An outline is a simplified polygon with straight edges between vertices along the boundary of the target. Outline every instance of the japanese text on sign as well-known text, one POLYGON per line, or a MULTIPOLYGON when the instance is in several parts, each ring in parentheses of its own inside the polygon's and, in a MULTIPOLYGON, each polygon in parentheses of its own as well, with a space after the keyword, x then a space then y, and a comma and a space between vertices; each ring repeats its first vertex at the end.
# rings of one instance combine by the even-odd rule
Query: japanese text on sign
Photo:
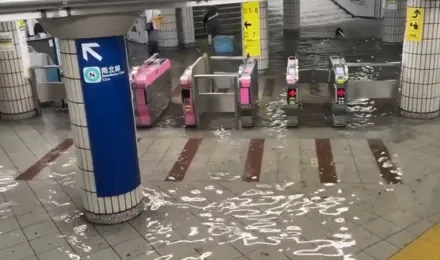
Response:
POLYGON ((261 39, 260 28, 261 30, 260 21, 260 2, 244 2, 242 5, 243 21, 244 45, 245 53, 251 56, 256 57, 261 56, 261 39))
POLYGON ((406 40, 411 41, 422 41, 423 37, 424 27, 425 16, 425 12, 424 8, 418 8, 408 7, 407 10, 406 36, 406 40))

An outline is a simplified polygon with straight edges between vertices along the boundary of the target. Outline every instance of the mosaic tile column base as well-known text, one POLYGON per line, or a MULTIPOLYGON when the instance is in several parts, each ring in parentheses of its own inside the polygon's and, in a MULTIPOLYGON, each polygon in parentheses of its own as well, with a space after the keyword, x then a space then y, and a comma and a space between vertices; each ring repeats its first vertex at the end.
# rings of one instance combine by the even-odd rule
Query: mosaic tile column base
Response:
POLYGON ((284 30, 299 30, 300 28, 300 0, 283 0, 283 14, 284 26, 284 30))
MULTIPOLYGON (((440 116, 440 82, 439 78, 440 72, 440 68, 439 64, 440 58, 440 0, 408 0, 408 8, 419 8, 424 11, 424 21, 423 32, 421 41, 411 40, 407 40, 408 29, 405 33, 405 38, 403 46, 401 80, 401 94, 399 107, 401 115, 412 118, 423 119, 430 119, 440 116)), ((408 22, 406 26, 410 26, 408 22)))
MULTIPOLYGON (((117 147, 109 145, 98 147, 96 140, 96 135, 93 135, 91 129, 90 112, 92 108, 86 108, 85 100, 90 100, 91 96, 83 89, 81 77, 86 72, 80 69, 79 60, 82 56, 77 54, 77 40, 60 40, 60 46, 61 58, 63 66, 64 79, 69 107, 69 113, 76 153, 78 171, 76 175, 86 219, 97 224, 117 224, 128 220, 140 214, 143 208, 143 195, 140 180, 136 188, 124 194, 117 192, 117 195, 108 196, 98 195, 98 187, 108 187, 112 189, 111 185, 119 185, 114 183, 109 185, 108 183, 103 181, 102 175, 110 174, 109 180, 115 179, 114 173, 102 172, 102 165, 109 162, 102 161, 101 163, 94 162, 94 156, 100 154, 99 159, 103 157, 103 149, 106 147, 110 155, 118 154, 113 152, 117 147), (100 171, 94 168, 98 165, 100 171)), ((114 64, 115 66, 106 66, 102 65, 100 75, 103 75, 117 69, 125 71, 120 64, 114 64)), ((136 171, 128 170, 122 173, 124 178, 130 179, 136 171)), ((126 112, 126 107, 115 103, 115 106, 119 106, 123 114, 130 114, 126 112)), ((99 124, 104 124, 110 120, 103 115, 99 124)), ((122 46, 115 46, 115 48, 125 50, 125 42, 121 36, 122 40, 122 46)), ((127 170, 132 163, 138 165, 136 154, 136 159, 127 163, 127 170)), ((131 114, 133 117, 133 131, 135 131, 134 114, 131 114)), ((127 91, 129 91, 129 82, 127 77, 127 91)), ((102 100, 96 100, 97 103, 104 104, 102 100)), ((103 95, 101 99, 109 98, 103 95)), ((120 136, 120 138, 128 139, 126 137, 120 136)), ((103 51, 97 48, 96 51, 103 51)), ((137 150, 132 152, 137 154, 137 150)), ((113 160, 110 156, 109 161, 113 160)), ((104 156, 108 156, 105 152, 104 156)), ((100 48, 103 48, 102 43, 100 48)))
POLYGON ((158 44, 160 49, 165 50, 178 50, 178 36, 176 20, 176 9, 162 9, 161 11, 163 18, 162 22, 160 26, 160 30, 158 32, 158 44))
POLYGON ((397 0, 397 3, 390 4, 386 4, 385 9, 383 23, 383 34, 382 38, 384 42, 388 42, 392 43, 403 42, 405 30, 406 18, 406 14, 407 0, 397 0))
POLYGON ((29 54, 26 39, 26 34, 25 27, 18 22, 0 22, 0 33, 2 33, 2 39, 0 55, 0 118, 6 120, 17 120, 29 118, 36 115, 35 104, 31 85, 29 80, 28 69, 30 65, 29 54))
POLYGON ((182 31, 181 33, 182 39, 179 39, 180 43, 186 48, 188 48, 196 46, 195 34, 194 23, 193 10, 192 6, 187 8, 180 8, 179 11, 179 23, 181 23, 179 27, 182 31))

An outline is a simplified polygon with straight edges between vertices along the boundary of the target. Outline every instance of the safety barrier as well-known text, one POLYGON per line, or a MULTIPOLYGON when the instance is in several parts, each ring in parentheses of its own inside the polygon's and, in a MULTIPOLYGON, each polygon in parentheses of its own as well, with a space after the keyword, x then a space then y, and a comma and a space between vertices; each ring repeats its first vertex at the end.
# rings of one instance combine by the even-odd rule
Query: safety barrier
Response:
POLYGON ((298 60, 294 57, 289 57, 287 61, 286 78, 287 104, 283 107, 287 117, 287 126, 291 127, 299 125, 299 114, 300 110, 299 97, 301 90, 300 83, 327 83, 331 97, 330 107, 333 121, 333 126, 338 127, 345 127, 347 119, 347 105, 348 99, 361 98, 389 98, 398 96, 399 81, 397 78, 376 80, 368 79, 349 79, 349 67, 401 67, 401 62, 371 63, 347 63, 344 58, 337 56, 329 56, 329 69, 299 69, 298 60))
POLYGON ((258 71, 257 60, 253 58, 221 56, 215 56, 209 57, 205 54, 198 58, 195 63, 188 67, 180 78, 180 84, 182 88, 182 107, 185 119, 185 126, 200 126, 203 115, 209 113, 234 113, 235 123, 235 128, 254 126, 256 106, 258 105, 258 71), (213 70, 213 63, 217 61, 239 61, 241 65, 237 66, 234 73, 213 70))
POLYGON ((41 104, 50 101, 56 101, 58 100, 62 102, 62 106, 65 107, 65 103, 63 102, 67 99, 66 92, 65 84, 61 81, 51 82, 47 81, 37 81, 37 75, 36 70, 43 70, 46 72, 45 75, 47 75, 47 71, 57 69, 55 70, 60 70, 60 66, 56 65, 47 65, 45 66, 31 66, 29 72, 30 70, 30 80, 32 92, 36 109, 36 114, 41 116, 41 104))
POLYGON ((171 64, 169 59, 161 58, 156 54, 147 59, 140 67, 132 69, 132 84, 135 107, 135 115, 137 127, 151 127, 156 122, 169 106, 171 102, 172 92, 171 69, 171 64))

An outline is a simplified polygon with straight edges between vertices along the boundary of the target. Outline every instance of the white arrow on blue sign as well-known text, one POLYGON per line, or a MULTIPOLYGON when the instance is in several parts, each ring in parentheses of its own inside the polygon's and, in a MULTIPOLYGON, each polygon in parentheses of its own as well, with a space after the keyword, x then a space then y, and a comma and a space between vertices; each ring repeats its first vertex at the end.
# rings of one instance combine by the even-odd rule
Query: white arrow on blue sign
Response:
POLYGON ((84 43, 82 44, 81 45, 82 51, 82 55, 84 59, 84 60, 88 61, 89 56, 88 56, 89 54, 93 57, 99 61, 100 61, 104 58, 96 52, 93 48, 98 48, 101 46, 97 43, 84 43))

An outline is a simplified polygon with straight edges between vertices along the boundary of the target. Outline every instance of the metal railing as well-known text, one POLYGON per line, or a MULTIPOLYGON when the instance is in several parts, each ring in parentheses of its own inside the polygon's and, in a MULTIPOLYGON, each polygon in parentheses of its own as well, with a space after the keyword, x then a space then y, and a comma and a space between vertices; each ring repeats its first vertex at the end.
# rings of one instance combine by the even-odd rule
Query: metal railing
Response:
MULTIPOLYGON (((221 72, 212 70, 212 61, 231 60, 241 60, 243 57, 227 57, 217 56, 209 57, 206 53, 195 61, 183 74, 180 80, 183 91, 189 94, 182 96, 183 105, 185 117, 185 124, 189 126, 201 126, 201 118, 204 113, 229 113, 233 112, 235 115, 235 127, 238 129, 240 125, 239 87, 238 83, 239 77, 239 73, 221 72), (219 80, 226 80, 229 85, 229 90, 225 92, 215 86, 219 84, 219 80), (232 88, 233 91, 228 91, 232 88)), ((238 71, 238 65, 235 70, 238 71)))

